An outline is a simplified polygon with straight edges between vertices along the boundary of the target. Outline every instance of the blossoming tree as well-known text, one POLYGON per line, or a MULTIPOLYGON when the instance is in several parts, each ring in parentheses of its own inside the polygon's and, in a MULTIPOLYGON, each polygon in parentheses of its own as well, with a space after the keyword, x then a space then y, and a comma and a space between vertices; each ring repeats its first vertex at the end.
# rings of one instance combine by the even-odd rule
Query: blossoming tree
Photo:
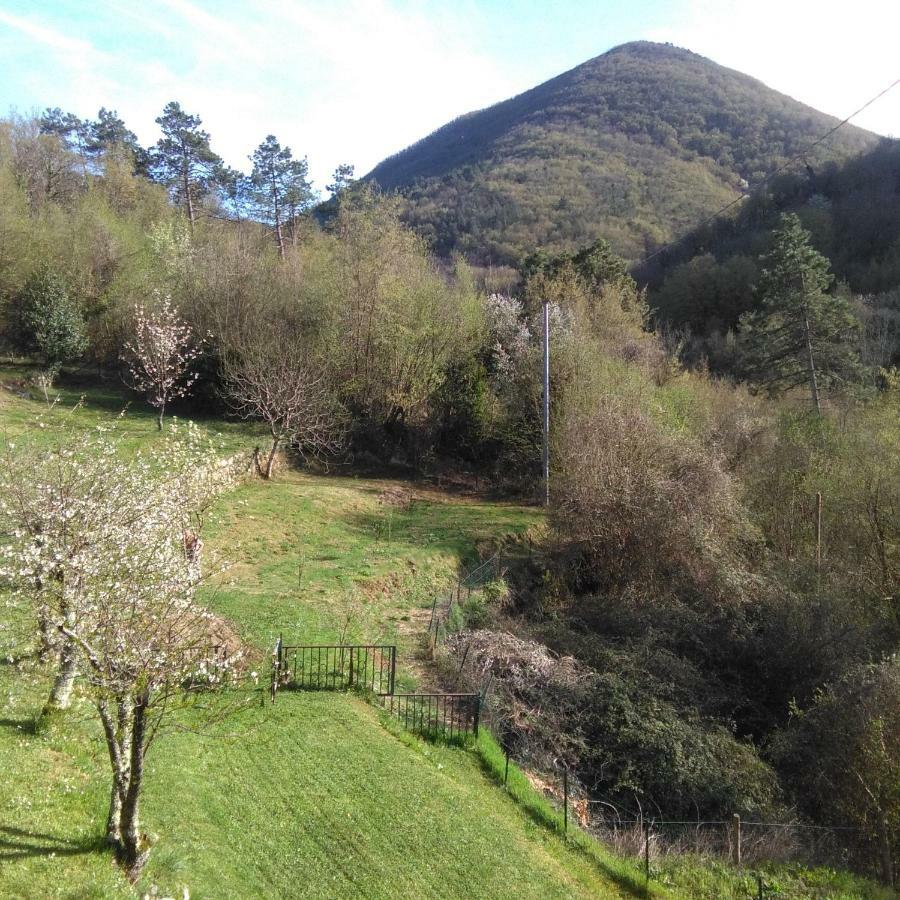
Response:
POLYGON ((128 369, 128 381, 134 389, 145 393, 150 404, 158 409, 158 427, 161 431, 166 407, 171 400, 186 396, 197 379, 197 372, 191 372, 191 365, 202 352, 202 347, 189 324, 182 319, 170 296, 166 295, 153 307, 136 304, 133 316, 134 338, 125 344, 124 356, 128 369))
POLYGON ((13 536, 0 549, 0 576, 14 587, 13 600, 32 608, 59 644, 60 662, 50 703, 63 708, 69 704, 76 672, 103 725, 112 773, 107 836, 121 864, 135 878, 149 851, 141 842, 140 805, 146 752, 167 716, 192 692, 222 683, 232 674, 240 653, 224 653, 213 647, 211 615, 196 602, 196 592, 202 577, 198 560, 185 553, 184 529, 234 477, 232 468, 222 463, 211 446, 203 449, 195 428, 171 431, 163 445, 129 463, 120 452, 115 434, 99 428, 41 455, 8 449, 0 477, 0 509, 5 531, 13 536))

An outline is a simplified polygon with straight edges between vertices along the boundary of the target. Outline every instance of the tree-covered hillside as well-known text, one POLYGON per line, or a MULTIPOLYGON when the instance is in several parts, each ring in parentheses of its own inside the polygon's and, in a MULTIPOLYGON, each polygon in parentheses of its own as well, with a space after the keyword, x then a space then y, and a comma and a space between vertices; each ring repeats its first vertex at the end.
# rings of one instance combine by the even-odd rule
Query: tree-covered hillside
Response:
MULTIPOLYGON (((431 241, 439 254, 461 251, 480 261, 517 261, 531 248, 568 249, 601 236, 611 241, 616 251, 631 259, 679 234, 768 174, 836 124, 835 120, 763 85, 758 81, 681 48, 645 42, 625 44, 518 96, 453 121, 416 144, 379 164, 368 176, 386 190, 399 190, 407 197, 406 219, 431 241)), ((813 167, 828 159, 844 159, 873 145, 876 138, 848 125, 809 155, 813 167)))
POLYGON ((637 270, 638 279, 650 287, 650 300, 661 320, 677 328, 688 328, 697 336, 733 328, 742 314, 756 307, 758 297, 755 289, 760 275, 759 257, 770 249, 772 230, 782 212, 796 212, 811 235, 815 247, 829 259, 840 288, 867 298, 867 306, 891 311, 896 320, 900 282, 900 141, 884 140, 871 150, 841 165, 832 163, 777 177, 767 188, 749 199, 733 214, 697 229, 637 270))

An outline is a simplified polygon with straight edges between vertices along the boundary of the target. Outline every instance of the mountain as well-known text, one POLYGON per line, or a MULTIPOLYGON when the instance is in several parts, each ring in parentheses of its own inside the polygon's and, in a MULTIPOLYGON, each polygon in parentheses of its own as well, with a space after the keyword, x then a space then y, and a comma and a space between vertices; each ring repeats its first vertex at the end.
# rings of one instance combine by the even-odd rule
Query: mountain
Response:
MULTIPOLYGON (((458 250, 481 262, 516 262, 538 245, 551 250, 569 249, 605 236, 624 257, 634 259, 683 232, 754 184, 835 125, 838 121, 771 89, 760 82, 679 47, 647 42, 624 44, 520 95, 483 110, 464 115, 375 167, 367 177, 386 190, 398 190, 406 199, 405 218, 444 255, 458 250)), ((875 144, 877 136, 847 125, 808 156, 813 167, 827 160, 844 160, 875 144)))

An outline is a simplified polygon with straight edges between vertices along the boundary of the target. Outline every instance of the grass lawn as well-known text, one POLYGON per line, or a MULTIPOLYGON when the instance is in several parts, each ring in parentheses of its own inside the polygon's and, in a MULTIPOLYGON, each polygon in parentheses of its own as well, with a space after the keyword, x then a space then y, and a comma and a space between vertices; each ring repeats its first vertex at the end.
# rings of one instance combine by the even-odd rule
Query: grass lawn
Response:
MULTIPOLYGON (((0 619, 0 897, 133 897, 156 890, 159 896, 227 897, 608 897, 641 895, 636 866, 616 859, 583 836, 566 842, 543 823, 553 815, 515 771, 508 794, 498 783, 499 752, 486 735, 475 752, 426 743, 411 737, 357 696, 339 693, 283 692, 274 706, 266 701, 265 671, 259 688, 246 690, 240 710, 200 730, 201 713, 183 713, 150 750, 142 824, 155 846, 136 890, 126 883, 101 844, 110 770, 96 718, 85 702, 36 733, 33 723, 49 688, 48 672, 25 654, 16 636, 30 632, 28 620, 12 609, 0 619)), ((232 564, 204 598, 265 662, 264 654, 281 631, 289 642, 331 641, 338 638, 398 642, 401 668, 415 657, 431 598, 473 557, 473 548, 505 534, 523 531, 540 520, 540 511, 510 504, 490 503, 383 480, 312 476, 287 470, 271 483, 251 479, 221 501, 207 522, 206 551, 232 564), (399 491, 405 495, 400 506, 390 500, 399 491)), ((661 873, 670 887, 652 889, 655 896, 746 897, 739 873, 688 862, 661 873)), ((118 411, 115 397, 88 392, 87 405, 73 414, 54 409, 52 430, 93 425, 118 411)), ((30 430, 42 404, 0 393, 0 436, 30 430)), ((128 420, 136 445, 155 436, 150 412, 128 420)), ((234 426, 227 439, 235 449, 247 445, 248 430, 234 426)), ((829 893, 785 893, 780 896, 854 897, 836 888, 829 893)), ((397 672, 407 687, 420 673, 413 667, 397 672)), ((236 697, 209 695, 213 712, 236 697)), ((812 883, 799 877, 787 886, 812 883)))

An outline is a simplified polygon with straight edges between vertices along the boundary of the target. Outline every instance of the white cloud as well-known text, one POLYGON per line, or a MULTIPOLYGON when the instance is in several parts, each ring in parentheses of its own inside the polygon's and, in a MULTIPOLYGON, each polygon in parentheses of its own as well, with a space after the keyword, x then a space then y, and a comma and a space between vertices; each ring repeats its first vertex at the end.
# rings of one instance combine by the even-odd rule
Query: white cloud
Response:
POLYGON ((159 136, 154 121, 167 101, 177 98, 187 110, 200 114, 217 150, 231 164, 246 169, 248 154, 271 132, 300 155, 307 155, 316 185, 322 188, 339 162, 352 162, 362 175, 385 156, 403 148, 455 116, 505 98, 523 81, 521 71, 516 79, 485 49, 481 51, 478 17, 450 6, 441 14, 395 0, 337 0, 327 4, 271 0, 226 4, 189 0, 158 0, 152 15, 122 0, 97 0, 90 16, 79 18, 77 33, 92 37, 67 37, 47 12, 16 16, 0 12, 0 22, 52 50, 52 64, 27 74, 40 106, 56 105, 91 116, 101 104, 116 109, 146 144, 159 136), (103 38, 93 34, 103 26, 109 30, 103 38))
MULTIPOLYGON (((886 0, 856 0, 851 4, 826 0, 689 0, 682 13, 671 25, 649 30, 648 39, 676 43, 762 80, 770 86, 822 111, 843 119, 900 76, 900 60, 895 49, 900 28, 900 5, 886 0)), ((900 136, 900 85, 854 120, 854 124, 885 134, 900 136)))

